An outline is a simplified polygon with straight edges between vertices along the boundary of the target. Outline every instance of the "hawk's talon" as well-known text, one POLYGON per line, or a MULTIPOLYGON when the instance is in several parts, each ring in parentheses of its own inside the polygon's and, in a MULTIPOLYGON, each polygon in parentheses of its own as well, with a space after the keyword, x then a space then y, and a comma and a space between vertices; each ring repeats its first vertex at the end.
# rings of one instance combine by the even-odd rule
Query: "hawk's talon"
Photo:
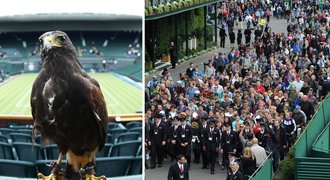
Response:
POLYGON ((106 180, 106 176, 102 175, 102 176, 97 177, 93 174, 86 174, 86 179, 84 180, 106 180))
POLYGON ((52 173, 48 176, 43 175, 42 173, 38 173, 38 177, 42 179, 43 180, 57 180, 61 179, 62 173, 57 174, 57 175, 52 173))

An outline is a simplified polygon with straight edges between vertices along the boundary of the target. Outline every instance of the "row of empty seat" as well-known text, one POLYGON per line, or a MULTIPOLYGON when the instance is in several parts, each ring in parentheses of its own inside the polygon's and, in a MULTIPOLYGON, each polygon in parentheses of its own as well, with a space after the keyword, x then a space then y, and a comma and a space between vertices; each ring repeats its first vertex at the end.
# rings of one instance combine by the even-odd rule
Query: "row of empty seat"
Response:
MULTIPOLYGON (((127 156, 122 157, 105 157, 96 159, 96 166, 95 170, 97 175, 104 175, 107 177, 112 177, 130 175, 142 174, 142 156, 135 157, 127 156)), ((44 174, 50 174, 52 167, 46 166, 52 161, 48 160, 39 160, 34 163, 26 161, 24 161, 0 159, 0 176, 28 177, 32 178, 36 178, 38 173, 40 172, 44 174)), ((62 160, 62 166, 64 170, 66 162, 62 160)))
MULTIPOLYGON (((34 139, 34 144, 32 144, 32 130, 31 126, 11 126, 8 128, 0 128, 0 175, 4 176, 27 177, 35 177, 38 172, 49 174, 52 168, 45 164, 57 159, 59 152, 57 145, 53 143, 42 146, 40 144, 42 137, 38 136, 34 139)), ((142 173, 142 126, 141 122, 131 122, 126 124, 125 126, 121 123, 110 122, 108 125, 108 134, 106 143, 102 151, 96 153, 97 161, 96 173, 99 175, 105 175, 108 177, 131 175, 140 174, 142 173)), ((65 165, 65 159, 63 162, 63 168, 65 165)))

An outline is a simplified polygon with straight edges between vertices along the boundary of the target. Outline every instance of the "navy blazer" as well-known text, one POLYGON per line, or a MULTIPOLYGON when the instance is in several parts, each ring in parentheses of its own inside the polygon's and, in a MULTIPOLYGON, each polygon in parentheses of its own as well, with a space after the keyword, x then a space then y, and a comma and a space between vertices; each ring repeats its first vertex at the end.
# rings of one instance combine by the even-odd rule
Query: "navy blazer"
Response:
POLYGON ((188 164, 186 162, 184 165, 184 169, 182 174, 180 173, 180 169, 177 162, 173 163, 170 167, 168 174, 168 178, 166 179, 171 180, 189 180, 188 164), (180 178, 180 174, 183 175, 183 178, 180 178))

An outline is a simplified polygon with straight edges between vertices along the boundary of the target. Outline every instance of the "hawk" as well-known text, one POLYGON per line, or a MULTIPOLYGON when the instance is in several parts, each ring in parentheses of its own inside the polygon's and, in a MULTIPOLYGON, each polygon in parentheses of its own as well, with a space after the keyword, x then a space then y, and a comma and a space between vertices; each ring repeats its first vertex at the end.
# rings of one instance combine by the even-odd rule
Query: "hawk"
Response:
POLYGON ((46 180, 59 179, 61 172, 61 162, 64 155, 66 155, 67 162, 66 173, 66 179, 79 179, 83 178, 90 179, 105 179, 105 176, 98 177, 94 176, 95 156, 96 152, 102 149, 105 143, 107 130, 107 113, 106 104, 98 82, 83 71, 82 67, 77 57, 76 51, 72 43, 67 34, 61 31, 53 31, 42 34, 39 39, 42 66, 40 72, 33 85, 30 102, 32 114, 34 121, 33 136, 40 133, 42 137, 42 143, 50 139, 56 143, 60 153, 57 161, 51 164, 54 168, 49 176, 38 174, 42 179, 46 180), (86 172, 85 174, 80 172, 86 172))

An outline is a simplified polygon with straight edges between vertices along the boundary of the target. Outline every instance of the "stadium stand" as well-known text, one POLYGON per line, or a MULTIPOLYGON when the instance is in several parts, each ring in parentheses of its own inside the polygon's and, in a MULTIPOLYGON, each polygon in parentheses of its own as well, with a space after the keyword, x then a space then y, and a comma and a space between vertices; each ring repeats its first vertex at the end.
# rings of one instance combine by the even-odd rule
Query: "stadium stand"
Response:
MULTIPOLYGON (((32 126, 24 126, 17 125, 6 128, 0 128, 0 176, 5 176, 31 178, 35 178, 38 172, 49 174, 52 168, 46 165, 57 158, 59 152, 55 143, 48 144, 43 147, 39 144, 41 137, 36 135, 33 146, 31 134, 21 133, 21 131, 32 133, 32 126)), ((108 137, 113 137, 113 144, 109 143, 106 143, 102 151, 97 153, 97 162, 96 173, 102 175, 106 175, 108 179, 109 177, 137 175, 142 173, 142 158, 141 133, 128 131, 128 129, 133 130, 139 128, 141 129, 141 122, 130 122, 125 125, 121 123, 109 122, 107 127, 111 128, 108 133, 108 137)), ((66 163, 64 159, 62 166, 64 168, 66 163)))
MULTIPOLYGON (((94 72, 115 71, 136 81, 142 82, 142 77, 141 48, 140 43, 141 41, 140 32, 136 31, 85 31, 66 31, 75 47, 83 68, 87 72, 94 72)), ((40 52, 38 38, 44 32, 0 32, 0 63, 1 81, 7 79, 8 75, 17 74, 23 72, 39 72, 41 65, 39 51, 40 52)))

